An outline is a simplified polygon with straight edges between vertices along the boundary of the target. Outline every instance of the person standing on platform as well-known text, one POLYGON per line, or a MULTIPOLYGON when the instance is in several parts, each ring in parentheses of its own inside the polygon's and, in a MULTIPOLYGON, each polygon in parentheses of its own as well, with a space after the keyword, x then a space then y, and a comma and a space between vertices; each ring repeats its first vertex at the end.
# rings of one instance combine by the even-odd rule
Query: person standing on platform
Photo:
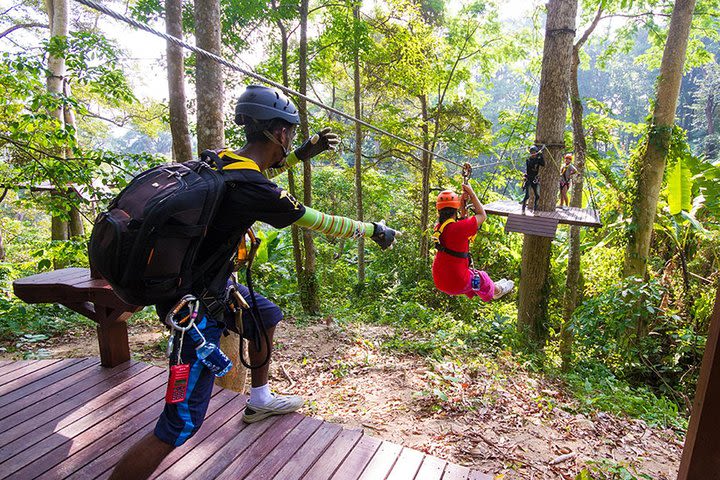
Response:
POLYGON ((541 150, 538 146, 534 145, 529 148, 530 154, 526 161, 526 172, 524 176, 524 181, 522 188, 524 191, 524 199, 520 202, 522 205, 522 213, 525 214, 526 204, 530 195, 530 189, 532 188, 534 195, 533 211, 537 209, 540 192, 540 188, 538 176, 540 167, 545 165, 544 157, 541 150))
POLYGON ((576 167, 572 164, 573 156, 570 152, 564 155, 564 163, 560 172, 560 208, 563 209, 569 206, 568 192, 573 178, 579 173, 576 167))

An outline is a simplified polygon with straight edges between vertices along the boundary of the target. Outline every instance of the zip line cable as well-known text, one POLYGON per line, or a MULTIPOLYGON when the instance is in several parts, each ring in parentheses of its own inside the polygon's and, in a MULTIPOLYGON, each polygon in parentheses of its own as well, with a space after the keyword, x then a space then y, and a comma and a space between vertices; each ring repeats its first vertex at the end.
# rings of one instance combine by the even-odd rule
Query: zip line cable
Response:
POLYGON ((268 78, 239 66, 223 58, 168 34, 159 31, 143 23, 137 21, 97 3, 91 0, 74 0, 77 2, 137 28, 162 38, 167 41, 196 53, 226 67, 274 87, 288 94, 295 96, 346 119, 355 122, 381 134, 389 137, 452 164, 462 168, 463 164, 450 159, 444 156, 424 148, 392 133, 355 117, 298 92, 268 78))
MULTIPOLYGON (((510 142, 513 137, 518 122, 521 118, 523 112, 527 105, 532 88, 529 88, 527 92, 521 109, 514 123, 508 138, 505 143, 503 151, 499 158, 501 159, 497 163, 482 195, 483 201, 492 183, 494 179, 498 169, 499 164, 501 163, 507 151, 510 142)), ((514 159, 513 161, 513 167, 514 165, 514 159)), ((504 196, 504 190, 503 193, 504 196)))

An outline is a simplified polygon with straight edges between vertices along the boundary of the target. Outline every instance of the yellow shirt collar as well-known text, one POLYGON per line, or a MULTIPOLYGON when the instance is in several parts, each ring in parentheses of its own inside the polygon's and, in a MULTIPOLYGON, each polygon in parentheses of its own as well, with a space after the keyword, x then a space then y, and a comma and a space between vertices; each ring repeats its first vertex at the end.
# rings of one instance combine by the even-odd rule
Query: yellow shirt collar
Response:
POLYGON ((247 169, 252 170, 260 172, 258 165, 251 159, 243 156, 238 155, 233 152, 229 150, 225 150, 219 153, 220 158, 233 160, 235 161, 223 167, 224 170, 247 169))

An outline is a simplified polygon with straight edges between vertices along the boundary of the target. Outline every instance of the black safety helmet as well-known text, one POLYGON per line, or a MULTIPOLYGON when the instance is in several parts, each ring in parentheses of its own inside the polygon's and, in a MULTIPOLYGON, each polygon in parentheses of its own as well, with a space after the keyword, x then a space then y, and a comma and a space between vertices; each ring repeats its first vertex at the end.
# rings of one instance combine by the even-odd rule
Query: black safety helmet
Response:
POLYGON ((234 120, 237 125, 246 125, 254 123, 264 123, 276 119, 280 119, 294 125, 298 125, 300 120, 297 108, 289 98, 283 93, 275 89, 259 85, 249 85, 239 97, 235 109, 235 118, 234 120))
POLYGON ((536 146, 534 145, 529 148, 529 152, 532 154, 537 153, 539 150, 540 149, 536 146))

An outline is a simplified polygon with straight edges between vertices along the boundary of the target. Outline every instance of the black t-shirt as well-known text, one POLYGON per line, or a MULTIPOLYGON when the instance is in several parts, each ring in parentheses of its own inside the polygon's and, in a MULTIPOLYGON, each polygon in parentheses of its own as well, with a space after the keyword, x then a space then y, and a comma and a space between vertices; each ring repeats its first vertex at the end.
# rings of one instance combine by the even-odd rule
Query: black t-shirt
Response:
POLYGON ((539 167, 545 165, 544 159, 542 153, 538 153, 535 157, 531 156, 526 160, 526 172, 528 180, 533 180, 539 173, 539 167))
MULTIPOLYGON (((258 221, 266 223, 276 228, 284 228, 301 218, 305 212, 305 207, 285 190, 279 187, 255 170, 226 170, 225 175, 232 179, 227 185, 226 193, 213 220, 209 226, 205 239, 199 251, 195 265, 199 265, 220 249, 227 253, 206 270, 205 283, 209 282, 227 262, 236 247, 236 242, 240 235, 258 221)), ((194 286, 195 293, 199 293, 198 289, 206 285, 194 286)))

